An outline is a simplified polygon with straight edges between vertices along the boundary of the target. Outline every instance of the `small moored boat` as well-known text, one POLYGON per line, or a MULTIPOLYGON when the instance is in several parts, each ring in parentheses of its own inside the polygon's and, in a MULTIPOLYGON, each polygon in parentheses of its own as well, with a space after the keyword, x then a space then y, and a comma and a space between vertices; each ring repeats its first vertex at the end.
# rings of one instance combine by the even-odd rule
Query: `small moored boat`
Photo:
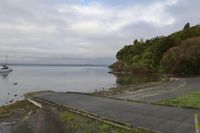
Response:
POLYGON ((12 68, 11 70, 8 66, 5 65, 4 64, 0 70, 0 73, 3 73, 12 72, 12 68))
POLYGON ((0 73, 7 73, 12 72, 12 68, 11 70, 7 65, 7 55, 6 57, 6 61, 5 65, 3 65, 0 69, 0 73))

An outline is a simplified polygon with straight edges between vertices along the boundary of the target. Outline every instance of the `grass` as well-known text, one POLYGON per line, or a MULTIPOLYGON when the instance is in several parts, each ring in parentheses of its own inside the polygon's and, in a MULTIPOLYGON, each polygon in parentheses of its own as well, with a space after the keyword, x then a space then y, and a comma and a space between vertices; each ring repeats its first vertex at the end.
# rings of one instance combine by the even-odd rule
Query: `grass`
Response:
POLYGON ((183 96, 179 97, 166 100, 158 102, 161 104, 173 106, 180 107, 187 107, 196 108, 200 108, 200 91, 196 91, 198 92, 194 92, 190 94, 183 96))
POLYGON ((30 111, 32 112, 36 110, 38 108, 34 106, 32 104, 26 100, 21 101, 17 102, 16 103, 4 106, 1 106, 0 109, 0 119, 8 117, 11 115, 12 115, 13 112, 17 112, 23 115, 24 114, 26 114, 30 112, 30 111))
POLYGON ((132 130, 124 129, 107 124, 104 123, 93 119, 78 115, 68 111, 65 111, 61 113, 60 114, 61 121, 65 123, 65 130, 66 130, 73 133, 154 133, 146 130, 138 129, 132 130))
MULTIPOLYGON (((64 131, 71 133, 156 133, 142 129, 136 129, 130 130, 111 125, 100 121, 96 120, 80 115, 74 113, 69 111, 57 110, 56 113, 57 111, 56 115, 58 115, 59 120, 63 126, 64 127, 64 131)), ((11 116, 21 119, 22 117, 20 116, 24 116, 26 115, 30 112, 33 112, 39 109, 33 105, 29 102, 25 100, 23 101, 17 102, 13 104, 5 106, 0 107, 0 120, 6 118, 10 118, 10 116, 11 116)))

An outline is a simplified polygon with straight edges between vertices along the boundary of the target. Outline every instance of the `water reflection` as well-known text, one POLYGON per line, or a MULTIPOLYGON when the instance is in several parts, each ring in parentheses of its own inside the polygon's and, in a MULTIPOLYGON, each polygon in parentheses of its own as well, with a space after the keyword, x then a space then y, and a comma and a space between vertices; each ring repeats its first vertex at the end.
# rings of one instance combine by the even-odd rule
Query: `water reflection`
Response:
POLYGON ((121 74, 115 75, 107 73, 110 71, 107 67, 73 67, 41 66, 13 66, 14 71, 11 73, 0 73, 0 105, 11 103, 23 99, 23 94, 30 92, 36 91, 51 90, 59 92, 73 91, 82 92, 93 92, 98 89, 116 87, 117 85, 121 85, 134 84, 150 82, 159 80, 159 76, 151 75, 119 75, 121 74))
POLYGON ((4 78, 2 79, 6 79, 7 78, 9 73, 5 72, 6 73, 0 73, 0 75, 4 78))
POLYGON ((115 74, 116 78, 117 76, 116 83, 119 85, 124 85, 137 84, 141 84, 151 82, 159 81, 160 79, 160 75, 152 74, 144 74, 138 75, 140 74, 135 75, 131 74, 115 74))
POLYGON ((18 101, 23 99, 23 94, 36 91, 51 90, 59 92, 73 91, 82 92, 92 92, 96 90, 97 89, 105 88, 109 88, 115 86, 116 77, 113 75, 108 73, 109 69, 106 67, 91 67, 75 66, 77 67, 69 66, 64 67, 58 66, 12 66, 12 67, 14 71, 10 73, 4 73, 0 74, 0 106, 4 104, 8 104, 13 102, 18 101))

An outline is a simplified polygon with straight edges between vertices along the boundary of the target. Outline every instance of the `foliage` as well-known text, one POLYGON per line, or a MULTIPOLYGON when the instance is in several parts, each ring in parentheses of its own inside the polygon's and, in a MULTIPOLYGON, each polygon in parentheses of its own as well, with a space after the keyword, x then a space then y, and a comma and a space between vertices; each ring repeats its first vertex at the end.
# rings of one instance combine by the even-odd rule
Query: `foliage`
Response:
POLYGON ((200 74, 200 37, 195 37, 197 38, 192 38, 182 42, 179 46, 175 47, 170 49, 164 54, 162 62, 162 69, 165 71, 163 72, 178 74, 182 74, 186 75, 191 74, 200 74))
POLYGON ((177 32, 174 33, 168 36, 163 36, 157 37, 150 39, 145 40, 147 41, 138 41, 137 39, 132 43, 134 44, 124 46, 121 50, 117 52, 116 57, 120 63, 116 63, 111 66, 112 67, 114 71, 118 71, 118 72, 126 70, 126 71, 133 72, 138 72, 136 71, 148 73, 155 72, 159 72, 161 69, 162 62, 163 56, 166 52, 169 49, 177 46, 183 43, 181 43, 181 42, 187 39, 200 36, 200 25, 197 25, 192 27, 191 28, 189 23, 187 23, 181 31, 177 32), (119 69, 121 65, 122 67, 123 65, 123 69, 119 69), (117 65, 120 64, 118 68, 117 65))
POLYGON ((184 26, 184 30, 186 30, 190 28, 190 23, 188 23, 184 26))

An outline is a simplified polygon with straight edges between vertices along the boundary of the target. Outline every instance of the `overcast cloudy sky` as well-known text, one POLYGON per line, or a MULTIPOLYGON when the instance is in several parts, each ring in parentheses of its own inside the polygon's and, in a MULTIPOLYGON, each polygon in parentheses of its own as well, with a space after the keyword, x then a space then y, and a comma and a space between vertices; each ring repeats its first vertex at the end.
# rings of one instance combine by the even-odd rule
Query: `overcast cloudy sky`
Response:
POLYGON ((0 63, 4 59, 6 54, 8 54, 10 62, 21 62, 64 63, 91 63, 108 64, 114 61, 114 58, 117 51, 125 45, 132 43, 135 38, 150 38, 154 36, 166 35, 182 28, 185 23, 189 22, 193 25, 199 24, 200 20, 200 7, 199 9, 200 0, 0 0, 0 63))

